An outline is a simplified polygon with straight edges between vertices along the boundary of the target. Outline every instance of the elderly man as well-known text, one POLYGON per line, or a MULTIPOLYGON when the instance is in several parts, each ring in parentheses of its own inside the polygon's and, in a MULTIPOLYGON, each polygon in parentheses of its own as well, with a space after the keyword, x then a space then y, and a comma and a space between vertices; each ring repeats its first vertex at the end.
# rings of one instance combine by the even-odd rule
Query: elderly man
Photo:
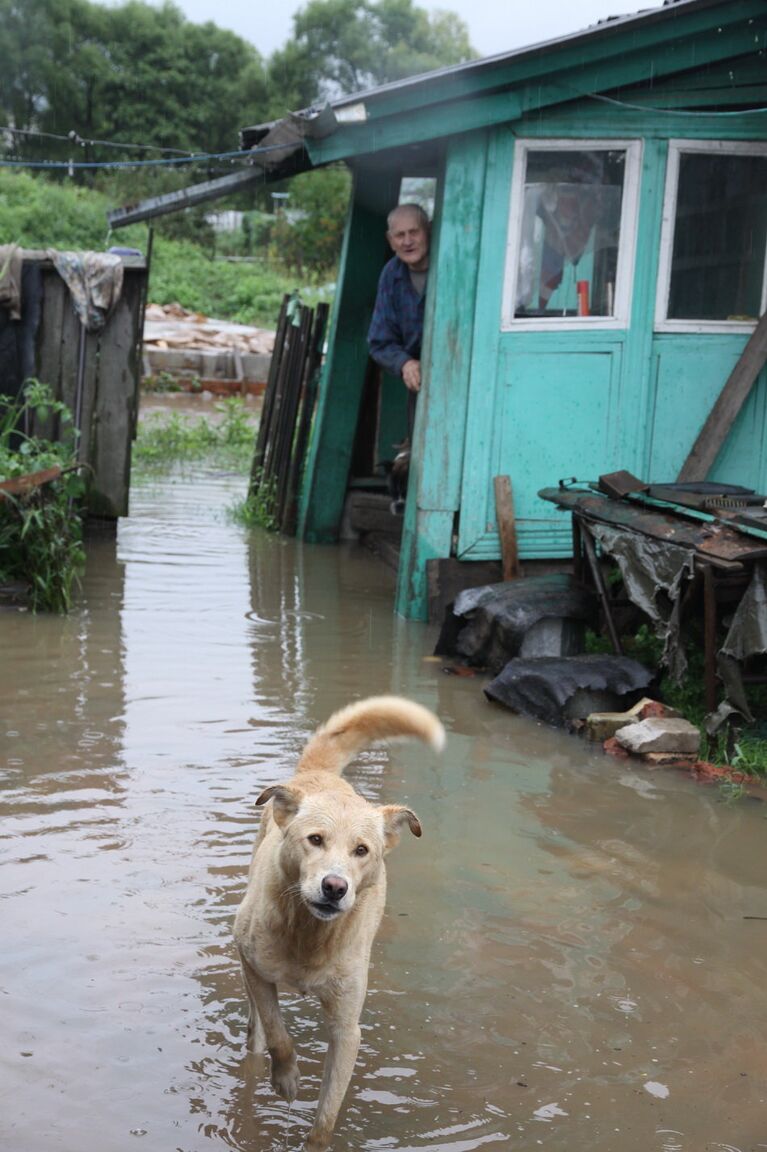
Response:
POLYGON ((408 391, 408 421, 411 438, 417 394, 421 385, 421 343, 423 328, 425 287, 429 264, 430 222, 420 205, 404 204, 394 208, 388 218, 387 239, 394 254, 381 273, 373 316, 368 334, 368 342, 372 358, 388 372, 402 378, 408 391))

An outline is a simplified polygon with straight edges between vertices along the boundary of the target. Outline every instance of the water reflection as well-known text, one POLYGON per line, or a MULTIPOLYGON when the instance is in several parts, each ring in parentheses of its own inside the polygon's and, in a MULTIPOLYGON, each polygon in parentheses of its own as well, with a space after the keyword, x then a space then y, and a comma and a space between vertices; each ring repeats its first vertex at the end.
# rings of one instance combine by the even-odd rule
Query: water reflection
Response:
POLYGON ((120 525, 118 540, 91 543, 83 607, 67 620, 4 613, 0 672, 3 949, 0 972, 5 1043, 0 1057, 7 1102, 0 1115, 3 1144, 22 1152, 91 1146, 97 1132, 100 1152, 137 1146, 193 1152, 218 1147, 257 1152, 299 1147, 316 1099, 325 1041, 314 1004, 296 997, 285 1008, 300 1049, 305 1088, 291 1111, 271 1094, 260 1059, 244 1056, 244 1007, 230 937, 231 918, 243 888, 256 822, 253 800, 265 785, 289 774, 308 733, 341 704, 367 694, 400 690, 435 708, 449 731, 448 753, 439 759, 407 745, 368 752, 351 771, 356 785, 373 800, 409 802, 424 821, 425 840, 405 842, 391 858, 389 910, 374 955, 359 1064, 337 1132, 336 1148, 468 1152, 485 1147, 680 1152, 767 1147, 767 1066, 762 1035, 767 996, 765 922, 744 917, 767 914, 763 810, 758 804, 727 805, 683 779, 617 767, 580 743, 485 704, 479 680, 447 677, 430 657, 433 633, 392 616, 393 578, 373 557, 349 548, 314 548, 232 526, 223 510, 242 490, 242 481, 210 471, 133 489, 131 518, 120 525))

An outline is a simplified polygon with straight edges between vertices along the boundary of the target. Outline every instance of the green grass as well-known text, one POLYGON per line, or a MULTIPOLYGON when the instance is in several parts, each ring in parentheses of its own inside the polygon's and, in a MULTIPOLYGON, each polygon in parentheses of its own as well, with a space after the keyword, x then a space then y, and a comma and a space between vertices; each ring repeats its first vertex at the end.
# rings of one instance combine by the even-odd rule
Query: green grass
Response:
MULTIPOLYGON (((236 263, 212 259, 208 249, 192 241, 163 235, 161 222, 155 234, 149 288, 149 301, 160 304, 179 302, 184 308, 218 318, 270 329, 275 329, 283 296, 298 287, 305 302, 311 305, 332 299, 333 285, 328 283, 328 276, 304 276, 298 283, 295 275, 270 263, 236 263)), ((112 245, 134 247, 146 254, 148 245, 148 228, 140 224, 109 233, 106 214, 116 203, 101 192, 31 176, 24 173, 0 170, 0 244, 15 243, 33 249, 102 250, 112 245)))
POLYGON ((214 317, 272 330, 276 327, 283 296, 298 287, 305 303, 312 305, 332 298, 332 287, 313 282, 298 285, 294 277, 280 270, 257 264, 245 264, 211 260, 203 250, 190 243, 157 237, 154 244, 149 295, 152 302, 163 305, 178 301, 184 308, 214 317))
POLYGON ((193 417, 177 413, 154 413, 140 423, 138 435, 133 447, 132 459, 134 470, 140 475, 148 472, 156 474, 179 464, 194 463, 209 457, 219 466, 247 473, 254 448, 256 427, 241 398, 231 397, 215 404, 213 408, 217 419, 209 420, 205 416, 193 417))
POLYGON ((261 527, 269 531, 275 531, 278 527, 275 504, 277 485, 275 477, 269 483, 259 482, 243 501, 235 505, 230 511, 233 520, 247 528, 261 527))

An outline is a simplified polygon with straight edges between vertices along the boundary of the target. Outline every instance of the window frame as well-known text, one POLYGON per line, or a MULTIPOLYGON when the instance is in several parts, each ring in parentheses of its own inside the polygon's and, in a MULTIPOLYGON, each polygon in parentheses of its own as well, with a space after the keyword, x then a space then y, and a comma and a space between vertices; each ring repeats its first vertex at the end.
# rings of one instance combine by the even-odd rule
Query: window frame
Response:
MULTIPOLYGON (((767 156, 767 142, 758 141, 701 140, 681 139, 669 139, 662 217, 654 326, 655 331, 661 333, 725 334, 748 333, 753 331, 758 321, 699 320, 669 318, 668 313, 679 180, 680 162, 682 154, 767 156)), ((759 316, 763 315, 767 307, 767 240, 766 236, 759 316)))
POLYGON ((507 232, 501 319, 501 330, 510 332, 533 331, 555 331, 624 330, 629 327, 631 312, 637 239, 640 176, 643 150, 642 139, 569 138, 520 138, 515 141, 507 232), (532 151, 580 152, 585 151, 625 151, 626 157, 618 246, 614 311, 614 316, 515 317, 514 312, 521 243, 528 153, 532 151))

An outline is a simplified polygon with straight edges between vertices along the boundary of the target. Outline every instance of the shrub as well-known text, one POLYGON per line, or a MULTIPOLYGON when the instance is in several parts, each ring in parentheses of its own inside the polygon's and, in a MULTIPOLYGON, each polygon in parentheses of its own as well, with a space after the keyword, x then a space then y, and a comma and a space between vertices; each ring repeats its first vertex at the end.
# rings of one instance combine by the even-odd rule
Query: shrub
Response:
POLYGON ((31 609, 67 612, 71 606, 73 593, 84 564, 81 518, 76 503, 84 488, 76 463, 74 435, 56 443, 23 431, 23 425, 37 421, 43 425, 55 417, 65 425, 72 423, 70 415, 64 404, 54 401, 47 386, 35 381, 28 381, 19 399, 0 394, 0 482, 56 467, 61 470, 59 479, 13 494, 5 493, 0 502, 0 582, 19 582, 25 587, 31 609))

